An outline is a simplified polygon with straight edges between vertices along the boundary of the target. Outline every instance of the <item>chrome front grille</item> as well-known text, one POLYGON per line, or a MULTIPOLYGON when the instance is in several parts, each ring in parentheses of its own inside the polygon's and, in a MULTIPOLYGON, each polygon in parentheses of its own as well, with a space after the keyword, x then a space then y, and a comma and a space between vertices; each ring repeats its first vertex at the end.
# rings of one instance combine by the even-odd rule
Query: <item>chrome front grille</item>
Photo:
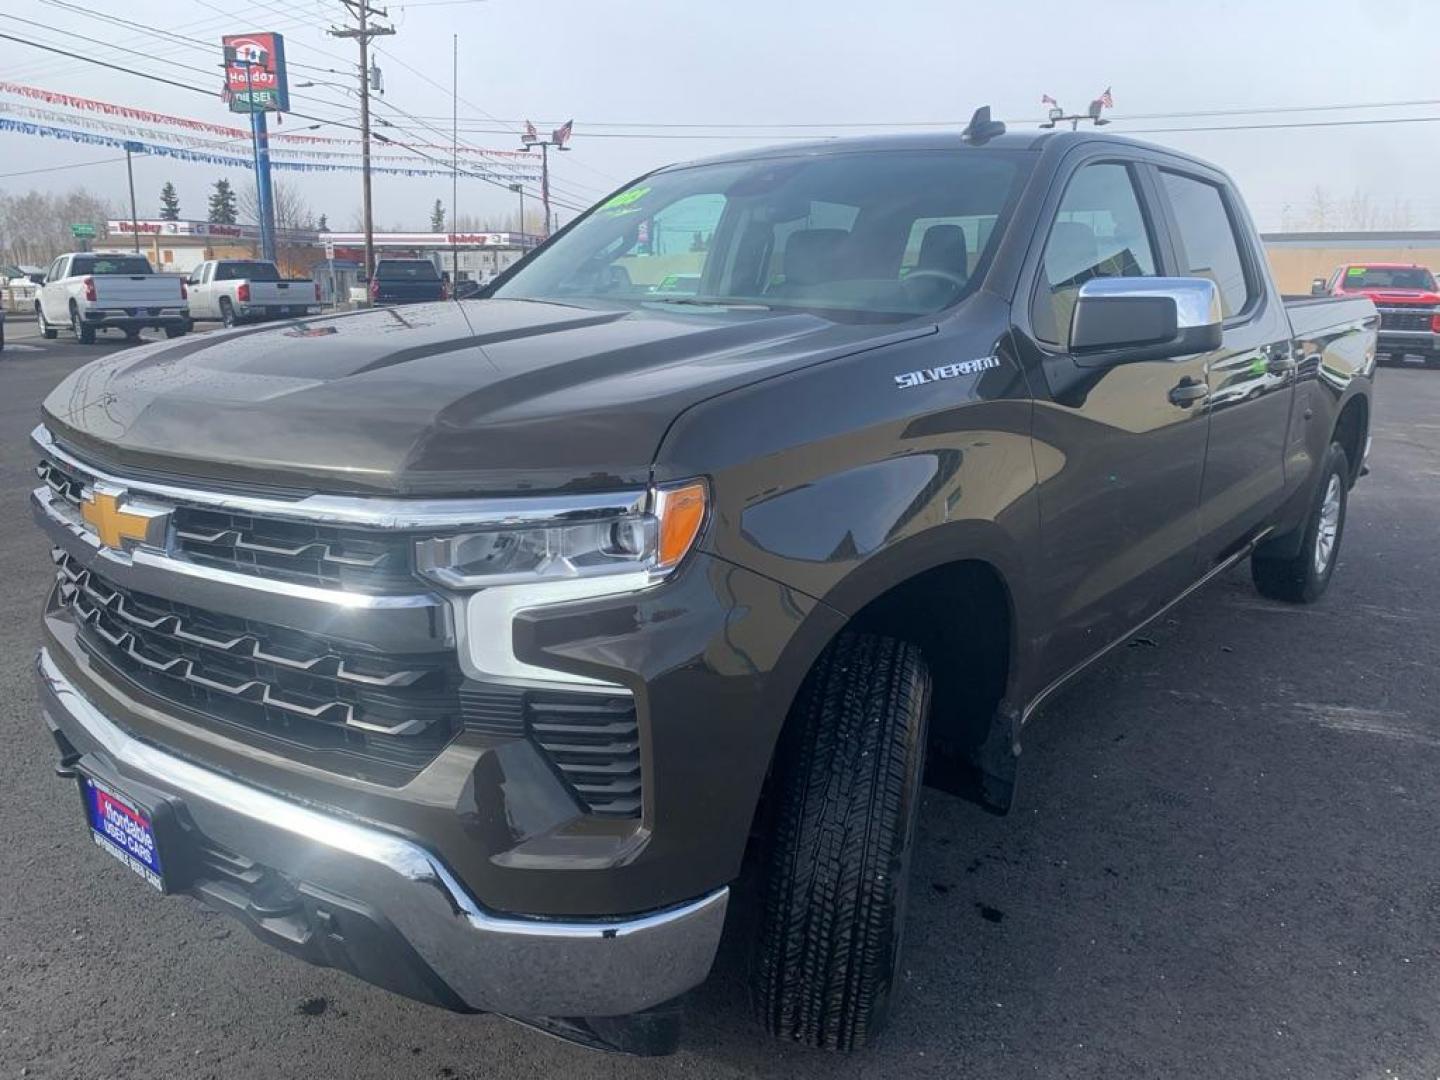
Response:
MULTIPOLYGON (((411 591, 417 586, 412 571, 409 535, 259 517, 182 504, 173 510, 172 538, 176 553, 200 565, 319 587, 378 593, 411 591)), ((84 476, 54 460, 41 459, 35 471, 48 488, 70 504, 79 507, 86 484, 84 476)))
POLYGON ((1437 309, 1427 308, 1399 308, 1385 307, 1379 309, 1381 319, 1380 328, 1385 331, 1428 332, 1432 331, 1432 321, 1437 309))
MULTIPOLYGON (((126 689, 189 722, 331 771, 391 785, 405 784, 453 741, 523 739, 546 760, 582 812, 601 817, 639 818, 642 806, 641 738, 634 698, 620 687, 525 687, 464 672, 457 621, 467 616, 450 595, 413 572, 414 540, 448 529, 556 518, 543 498, 433 500, 316 495, 295 498, 116 475, 75 456, 41 428, 31 435, 41 457, 31 501, 36 520, 54 543, 58 577, 51 615, 73 625, 74 645, 90 657, 103 682, 126 689)), ((634 507, 636 494, 594 496, 597 510, 634 507)))
POLYGON ((369 776, 362 762, 371 758, 389 778, 399 769, 401 779, 426 764, 458 732, 460 674, 453 652, 395 657, 345 649, 333 642, 276 626, 200 611, 184 604, 122 589, 62 552, 56 554, 60 580, 58 601, 72 612, 83 648, 120 675, 160 697, 255 734, 316 749, 345 752, 355 759, 344 771, 369 776))
POLYGON ((413 590, 409 537, 378 532, 253 517, 214 510, 180 506, 175 510, 174 535, 177 551, 196 563, 323 587, 372 592, 413 590))

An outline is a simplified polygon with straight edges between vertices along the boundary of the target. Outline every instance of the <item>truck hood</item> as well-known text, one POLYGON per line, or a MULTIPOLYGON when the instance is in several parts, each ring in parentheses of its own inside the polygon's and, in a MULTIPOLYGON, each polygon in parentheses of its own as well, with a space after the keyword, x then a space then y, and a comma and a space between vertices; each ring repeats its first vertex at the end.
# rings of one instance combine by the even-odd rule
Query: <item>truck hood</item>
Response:
POLYGON ((1426 290, 1385 288, 1386 289, 1375 289, 1337 290, 1337 295, 1352 296, 1363 296, 1369 298, 1378 306, 1389 304, 1440 305, 1440 293, 1426 290))
POLYGON ((97 463, 177 477, 295 490, 430 495, 612 489, 644 485, 667 426, 689 405, 736 387, 858 350, 934 332, 933 325, 842 324, 810 314, 677 309, 609 310, 521 300, 480 300, 379 309, 190 337, 118 353, 80 369, 60 384, 44 402, 45 419, 55 436, 97 463))

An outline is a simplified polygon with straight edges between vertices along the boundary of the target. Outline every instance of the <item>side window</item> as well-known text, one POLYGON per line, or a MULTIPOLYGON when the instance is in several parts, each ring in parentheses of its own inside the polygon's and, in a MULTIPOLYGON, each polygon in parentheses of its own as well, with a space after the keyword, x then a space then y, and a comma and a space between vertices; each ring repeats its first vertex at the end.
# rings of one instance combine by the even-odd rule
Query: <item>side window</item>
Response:
POLYGON ((1256 297, 1256 291, 1247 271, 1234 225, 1219 187, 1211 183, 1169 171, 1162 171, 1163 182, 1175 219, 1182 251, 1182 274, 1211 279, 1220 290, 1224 317, 1229 318, 1244 311, 1256 297))
POLYGON ((54 261, 47 275, 47 281, 53 281, 60 280, 64 274, 64 270, 67 260, 62 256, 54 261))
POLYGON ((1099 163, 1083 167, 1069 182, 1047 239, 1032 309, 1032 321, 1036 335, 1043 341, 1063 345, 1068 341, 1071 317, 1080 286, 1097 277, 1144 277, 1157 275, 1155 249, 1130 168, 1120 163, 1099 163))

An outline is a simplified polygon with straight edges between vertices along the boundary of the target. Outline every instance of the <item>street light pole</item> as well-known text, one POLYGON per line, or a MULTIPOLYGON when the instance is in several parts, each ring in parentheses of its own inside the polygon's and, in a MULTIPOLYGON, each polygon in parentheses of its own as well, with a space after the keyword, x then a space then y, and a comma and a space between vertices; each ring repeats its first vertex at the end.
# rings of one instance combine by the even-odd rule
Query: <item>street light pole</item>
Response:
POLYGON ((525 235, 524 204, 524 184, 516 182, 508 185, 509 190, 518 194, 519 198, 519 224, 518 229, 521 239, 522 248, 525 235))
POLYGON ((547 240, 552 230, 552 218, 550 204, 548 161, 548 151, 552 146, 558 151, 567 151, 573 128, 573 121, 569 121, 554 130, 548 138, 540 138, 533 124, 527 120, 522 140, 521 150, 528 152, 533 146, 539 146, 542 151, 542 164, 541 195, 543 206, 543 224, 544 234, 547 240))

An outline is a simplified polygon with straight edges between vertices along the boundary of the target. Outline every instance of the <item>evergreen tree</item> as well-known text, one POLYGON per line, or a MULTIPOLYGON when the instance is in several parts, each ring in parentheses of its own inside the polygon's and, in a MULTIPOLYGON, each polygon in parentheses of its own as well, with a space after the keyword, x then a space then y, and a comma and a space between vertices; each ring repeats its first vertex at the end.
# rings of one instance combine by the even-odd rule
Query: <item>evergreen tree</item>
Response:
POLYGON ((319 217, 317 228, 317 231, 322 232, 330 231, 326 214, 322 213, 319 217))
POLYGON ((209 197, 209 206, 208 219, 210 223, 234 225, 238 223, 237 198, 227 178, 221 178, 214 183, 214 191, 209 197))
POLYGON ((160 219, 170 221, 178 221, 180 217, 180 207, 178 194, 173 183, 167 181, 163 186, 160 193, 160 219))
POLYGON ((445 229, 445 211, 440 200, 437 198, 431 213, 430 223, 432 232, 443 232, 445 229))

